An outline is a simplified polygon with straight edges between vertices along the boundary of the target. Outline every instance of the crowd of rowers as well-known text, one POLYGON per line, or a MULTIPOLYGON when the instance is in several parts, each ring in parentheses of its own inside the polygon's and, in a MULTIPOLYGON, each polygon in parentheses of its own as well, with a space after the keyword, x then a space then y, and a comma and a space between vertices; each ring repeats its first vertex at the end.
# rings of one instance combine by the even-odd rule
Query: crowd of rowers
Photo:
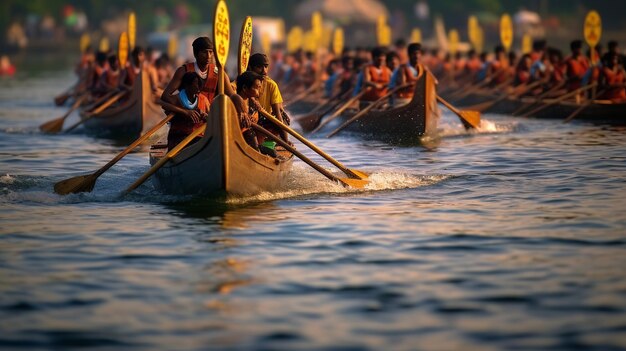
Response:
MULTIPOLYGON (((534 41, 532 52, 518 57, 512 52, 507 54, 503 47, 497 46, 492 54, 471 51, 453 56, 438 49, 426 50, 418 43, 406 44, 399 40, 393 49, 378 47, 371 49, 345 49, 339 58, 327 53, 323 60, 309 52, 300 51, 283 56, 280 51, 274 51, 272 65, 265 54, 258 53, 251 55, 248 69, 231 82, 227 74, 224 75, 225 94, 231 98, 236 108, 244 137, 249 145, 267 155, 276 156, 273 143, 264 135, 257 135, 251 127, 255 122, 286 140, 288 136, 262 116, 263 112, 271 114, 289 125, 289 118, 283 108, 283 100, 279 87, 288 92, 309 92, 320 84, 325 97, 343 98, 358 95, 360 108, 380 99, 392 89, 396 92, 389 101, 392 106, 406 104, 411 100, 414 90, 412 86, 424 70, 431 71, 438 80, 440 88, 463 89, 472 86, 491 87, 493 91, 524 90, 524 95, 539 95, 548 92, 548 97, 556 97, 592 83, 597 83, 599 94, 593 98, 622 102, 626 101, 624 66, 617 42, 609 42, 607 52, 602 52, 600 46, 596 47, 597 60, 589 60, 582 52, 582 42, 577 40, 570 43, 571 54, 565 58, 559 49, 547 47, 545 40, 534 41), (532 89, 522 89, 535 82, 532 89)), ((168 147, 171 149, 205 121, 217 90, 218 72, 213 54, 213 45, 209 37, 199 37, 192 44, 195 61, 183 64, 174 71, 167 55, 162 55, 155 60, 140 47, 135 47, 125 68, 120 68, 116 55, 98 53, 90 64, 88 49, 79 68, 85 85, 95 96, 131 87, 143 67, 148 71, 153 92, 167 112, 175 113, 168 137, 168 147)))

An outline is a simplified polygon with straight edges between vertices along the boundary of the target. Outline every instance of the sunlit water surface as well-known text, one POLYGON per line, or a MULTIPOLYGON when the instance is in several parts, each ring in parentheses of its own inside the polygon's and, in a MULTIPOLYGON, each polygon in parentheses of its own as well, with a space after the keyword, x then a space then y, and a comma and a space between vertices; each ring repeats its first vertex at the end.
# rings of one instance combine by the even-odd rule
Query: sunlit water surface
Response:
POLYGON ((74 82, 69 71, 1 81, 0 88, 0 349, 59 349, 88 348, 151 350, 262 349, 403 350, 626 350, 626 129, 485 114, 481 131, 467 134, 453 114, 443 113, 440 135, 418 147, 396 147, 348 136, 312 138, 320 147, 350 167, 370 173, 372 181, 366 190, 350 191, 331 183, 299 161, 281 192, 230 201, 160 195, 149 182, 125 198, 118 194, 149 168, 146 148, 130 155, 98 179, 94 192, 62 197, 52 192, 54 182, 97 170, 124 147, 114 142, 87 137, 80 132, 68 135, 42 135, 38 125, 63 114, 66 108, 53 107, 52 97, 74 82))

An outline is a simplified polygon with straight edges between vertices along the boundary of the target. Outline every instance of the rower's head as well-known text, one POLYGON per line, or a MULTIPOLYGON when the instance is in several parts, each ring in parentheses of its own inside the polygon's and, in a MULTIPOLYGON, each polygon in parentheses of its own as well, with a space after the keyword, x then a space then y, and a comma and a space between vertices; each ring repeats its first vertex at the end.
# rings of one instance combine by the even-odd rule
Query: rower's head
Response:
POLYGON ((101 67, 105 67, 107 62, 107 56, 106 52, 100 51, 96 54, 95 60, 96 64, 101 67))
POLYGON ((619 49, 618 48, 618 42, 613 40, 612 40, 610 41, 609 41, 607 46, 608 48, 608 52, 611 53, 618 53, 619 49))
POLYGON ((572 54, 579 55, 581 54, 582 48, 582 41, 580 40, 575 40, 570 43, 570 47, 572 54))
POLYGON ((145 60, 145 51, 142 47, 138 46, 134 46, 136 47, 132 50, 131 55, 132 62, 135 67, 141 67, 141 66, 145 60))
POLYGON ((213 62, 214 58, 214 47, 212 41, 208 37, 204 36, 205 37, 199 37, 194 40, 192 44, 193 51, 194 57, 199 68, 205 70, 208 66, 210 62, 213 62))
POLYGON ((200 90, 201 80, 199 75, 194 71, 190 72, 186 72, 181 79, 179 90, 185 90, 188 97, 195 97, 199 94, 200 90))
POLYGON ((372 61, 374 65, 374 66, 379 67, 383 66, 385 64, 386 54, 384 48, 380 47, 375 47, 375 48, 371 50, 372 61))
POLYGON ((411 43, 407 48, 407 52, 411 65, 414 66, 419 63, 420 63, 422 55, 422 47, 420 43, 411 43))
POLYGON ((115 71, 119 69, 119 63, 118 56, 113 54, 114 55, 109 55, 107 59, 108 61, 109 66, 111 70, 115 71))
POLYGON ((388 51, 386 55, 385 60, 386 64, 389 69, 393 71, 394 70, 400 65, 400 58, 398 54, 394 51, 388 51))
POLYGON ((263 76, 267 76, 269 67, 269 60, 267 55, 260 53, 256 53, 251 55, 249 59, 249 70, 263 76))
POLYGON ((239 75, 236 80, 237 90, 237 94, 245 99, 253 97, 254 98, 259 98, 261 93, 262 83, 264 76, 253 71, 246 71, 239 75))

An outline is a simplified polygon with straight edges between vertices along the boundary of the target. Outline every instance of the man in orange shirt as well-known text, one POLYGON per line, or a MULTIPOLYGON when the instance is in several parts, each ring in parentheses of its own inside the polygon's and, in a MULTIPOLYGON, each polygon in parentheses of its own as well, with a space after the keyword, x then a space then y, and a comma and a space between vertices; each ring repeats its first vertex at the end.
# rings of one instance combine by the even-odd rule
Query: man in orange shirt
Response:
POLYGON ((371 88, 361 96, 361 107, 363 108, 369 104, 382 98, 387 92, 391 76, 391 72, 385 64, 386 56, 385 49, 378 47, 371 50, 372 59, 372 63, 364 68, 364 72, 363 89, 371 88))
POLYGON ((582 87, 582 81, 586 72, 589 68, 589 63, 586 57, 582 55, 582 40, 575 40, 571 42, 570 47, 572 54, 566 60, 567 91, 573 91, 582 87))

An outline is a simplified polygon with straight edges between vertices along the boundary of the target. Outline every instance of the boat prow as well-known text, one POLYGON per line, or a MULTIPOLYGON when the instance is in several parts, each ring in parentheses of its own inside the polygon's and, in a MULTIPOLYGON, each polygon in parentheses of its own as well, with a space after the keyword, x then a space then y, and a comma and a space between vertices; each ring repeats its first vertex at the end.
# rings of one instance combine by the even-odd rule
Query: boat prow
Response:
MULTIPOLYGON (((248 145, 244 139, 240 129, 236 111, 231 99, 224 95, 219 95, 215 99, 208 117, 205 134, 198 141, 184 149, 156 172, 152 179, 157 188, 168 194, 200 194, 222 196, 250 196, 265 192, 278 190, 292 167, 293 154, 280 151, 278 159, 260 153, 248 145), (226 110, 221 115, 220 110, 226 110)), ((151 164, 155 163, 167 153, 166 145, 153 145, 150 155, 151 164)))

